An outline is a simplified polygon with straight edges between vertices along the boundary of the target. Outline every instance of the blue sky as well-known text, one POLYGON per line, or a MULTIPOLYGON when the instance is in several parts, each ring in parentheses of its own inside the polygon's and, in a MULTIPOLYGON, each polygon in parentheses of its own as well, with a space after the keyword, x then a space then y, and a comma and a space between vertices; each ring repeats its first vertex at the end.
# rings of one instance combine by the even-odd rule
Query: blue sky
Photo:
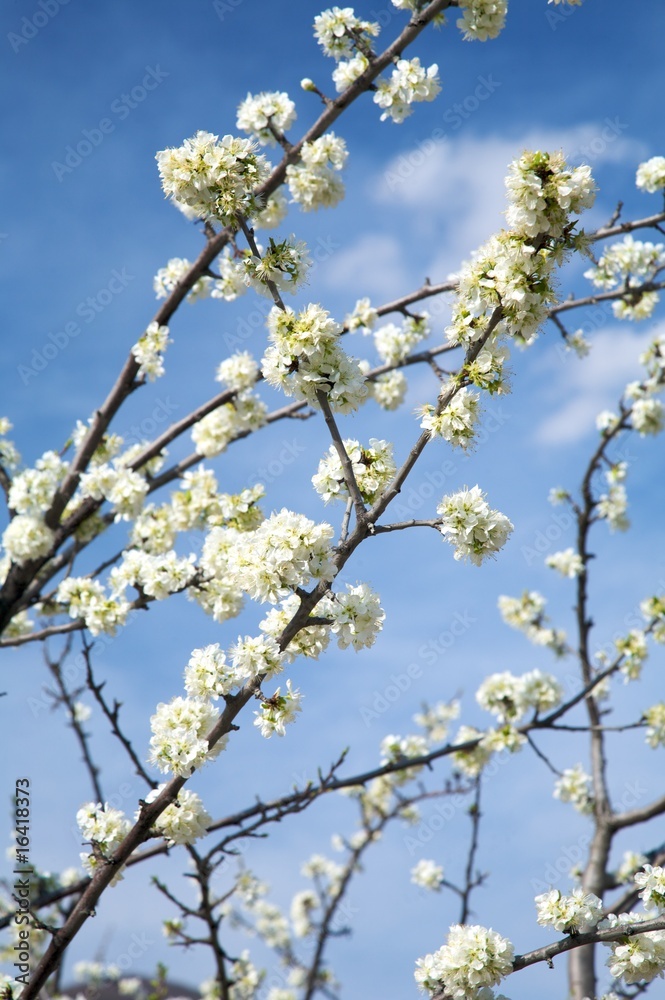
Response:
MULTIPOLYGON (((235 108, 248 91, 287 89, 299 107, 295 136, 319 115, 318 99, 298 89, 304 75, 331 93, 332 61, 322 58, 310 32, 317 4, 163 0, 138 4, 8 0, 0 15, 2 97, 6 142, 0 160, 4 206, 0 229, 3 334, 0 340, 0 414, 12 418, 16 443, 30 465, 47 448, 61 448, 77 419, 92 413, 155 310, 152 276, 171 257, 197 255, 201 236, 162 196, 154 155, 200 130, 235 132, 235 108), (77 162, 68 151, 86 138, 93 148, 77 162)), ((293 668, 307 707, 285 740, 264 742, 246 721, 228 753, 194 780, 215 817, 243 807, 257 794, 279 795, 351 746, 349 774, 374 766, 383 734, 409 731, 421 701, 463 696, 465 722, 489 724, 472 699, 480 679, 493 670, 557 669, 546 655, 500 624, 496 595, 536 588, 547 594, 556 624, 571 629, 572 588, 543 567, 542 538, 558 550, 574 543, 572 529, 555 521, 546 496, 551 485, 576 486, 595 441, 594 414, 616 401, 642 347, 664 321, 662 312, 641 326, 618 325, 608 308, 585 317, 594 350, 584 363, 563 352, 551 328, 529 352, 512 354, 512 395, 489 402, 480 442, 469 458, 432 443, 398 503, 430 516, 441 494, 478 482, 516 528, 500 558, 481 569, 455 563, 448 547, 414 531, 367 542, 345 570, 345 581, 366 580, 379 590, 388 619, 375 648, 356 655, 333 650, 318 665, 293 668), (411 662, 422 671, 409 690, 376 719, 368 719, 367 708, 411 662), (451 625, 461 619, 471 624, 446 648, 451 625)), ((505 167, 526 147, 563 148, 574 162, 590 162, 601 192, 584 225, 604 223, 622 198, 625 218, 654 213, 661 203, 633 187, 638 163, 665 150, 664 120, 655 107, 662 89, 662 6, 646 2, 635 15, 616 0, 560 11, 539 0, 511 0, 507 28, 496 42, 465 43, 453 24, 424 34, 409 54, 439 65, 443 91, 434 104, 420 105, 401 127, 383 121, 367 97, 336 123, 348 144, 347 197, 336 211, 309 216, 293 210, 282 230, 304 239, 324 258, 296 302, 319 301, 340 319, 366 293, 376 305, 447 275, 502 223, 505 167)), ((460 873, 468 821, 462 811, 414 855, 401 828, 386 837, 351 894, 353 938, 336 942, 330 952, 346 998, 416 996, 412 973, 414 958, 439 946, 458 911, 451 897, 426 898, 408 883, 408 870, 420 855, 443 863, 452 880, 460 873)), ((474 900, 475 920, 509 935, 522 952, 550 939, 534 922, 533 883, 588 831, 585 821, 551 799, 551 777, 524 754, 488 780, 479 866, 493 875, 474 900)), ((75 865, 80 847, 71 830, 75 811, 90 795, 72 737, 43 705, 44 669, 36 647, 5 653, 3 738, 12 749, 12 769, 31 775, 36 799, 35 856, 51 871, 75 865)), ((147 747, 150 712, 181 690, 181 672, 191 649, 214 641, 226 646, 263 617, 257 608, 220 627, 179 597, 153 609, 97 653, 98 668, 124 707, 126 723, 137 746, 147 747)), ((239 332, 253 326, 249 349, 262 353, 261 300, 249 295, 234 303, 185 304, 174 319, 165 379, 135 395, 113 428, 128 437, 161 429, 215 392, 214 370, 239 332)), ((610 641, 642 598, 664 581, 662 444, 631 439, 629 492, 634 529, 626 536, 596 530, 592 594, 598 647, 610 641)), ((259 478, 268 485, 267 510, 288 506, 337 524, 335 509, 323 508, 308 482, 327 444, 319 421, 278 424, 212 462, 224 489, 232 492, 259 478)), ((161 958, 181 980, 195 984, 211 972, 206 957, 166 949, 158 927, 159 902, 143 870, 109 893, 71 951, 74 958, 123 954, 134 932, 154 941, 132 971, 148 972, 161 958)), ((355 819, 347 801, 334 799, 277 828, 268 842, 250 847, 246 858, 284 906, 303 884, 298 863, 314 852, 330 853, 329 834, 351 831, 355 819)), ((437 391, 430 372, 411 373, 407 407, 388 416, 372 406, 342 424, 345 435, 389 437, 403 454, 418 429, 411 410, 437 391)), ((659 790, 652 759, 629 737, 629 754, 613 747, 616 797, 638 773, 645 800, 659 790)), ((108 796, 129 784, 128 812, 142 790, 106 734, 93 742, 106 767, 108 796)), ((561 996, 563 962, 555 973, 523 972, 506 987, 512 999, 561 996)), ((405 20, 387 1, 356 10, 381 22, 386 44, 405 20)), ((561 768, 586 758, 582 740, 549 746, 561 768)), ((656 699, 653 691, 622 690, 622 710, 635 714, 656 699)), ((562 292, 581 294, 589 287, 577 262, 561 277, 562 292)), ((645 831, 624 847, 647 850, 658 836, 645 831)), ((447 312, 434 312, 434 337, 440 338, 447 312)), ((360 337, 354 352, 374 357, 360 337)), ((179 855, 167 871, 185 869, 179 855)))

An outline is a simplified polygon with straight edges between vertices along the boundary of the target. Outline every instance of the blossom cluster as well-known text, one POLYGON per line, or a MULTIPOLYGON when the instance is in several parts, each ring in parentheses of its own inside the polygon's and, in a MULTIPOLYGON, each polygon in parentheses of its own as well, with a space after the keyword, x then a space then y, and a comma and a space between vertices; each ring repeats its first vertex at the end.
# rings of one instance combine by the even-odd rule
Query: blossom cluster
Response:
MULTIPOLYGON (((379 498, 395 474, 396 466, 393 457, 393 445, 387 441, 371 438, 367 446, 363 446, 356 440, 348 439, 343 442, 357 486, 364 502, 371 505, 379 498)), ((343 466, 335 445, 331 445, 326 456, 320 462, 317 472, 311 479, 316 490, 323 498, 326 503, 332 500, 348 500, 349 493, 344 478, 343 466)))
POLYGON ((221 138, 207 131, 198 131, 192 138, 186 139, 180 147, 164 149, 156 154, 163 190, 189 217, 210 220, 218 220, 224 224, 233 223, 239 215, 253 215, 260 208, 254 196, 254 189, 268 177, 269 165, 263 156, 257 153, 255 144, 250 140, 227 135, 221 138))
POLYGON ((427 68, 422 66, 418 57, 410 59, 398 59, 389 79, 379 78, 373 101, 382 109, 381 121, 391 118, 395 123, 401 123, 412 111, 411 105, 417 102, 432 101, 440 91, 441 87, 438 75, 438 65, 433 64, 427 68))
MULTIPOLYGON (((179 844, 191 844, 204 835, 212 819, 205 809, 199 795, 187 789, 181 789, 178 793, 176 801, 167 806, 157 819, 154 826, 155 831, 164 837, 170 847, 179 844)), ((165 784, 161 784, 146 795, 145 802, 149 804, 155 800, 165 788, 165 784)), ((140 811, 136 812, 135 820, 139 819, 140 811)))
POLYGON ((508 672, 492 674, 482 682, 476 694, 476 699, 481 707, 495 714, 500 722, 515 722, 530 708, 537 712, 546 712, 559 706, 563 696, 563 690, 560 684, 552 675, 543 673, 538 668, 518 677, 508 672))
POLYGON ((169 342, 168 331, 168 326, 161 326, 156 322, 152 322, 133 347, 132 353, 139 367, 137 377, 153 381, 164 374, 163 354, 169 342))
POLYGON ((272 309, 268 317, 269 338, 271 342, 262 360, 262 369, 267 382, 282 389, 289 395, 295 395, 320 409, 317 393, 324 392, 332 409, 346 414, 356 409, 368 395, 364 377, 356 361, 345 354, 339 343, 340 328, 320 306, 311 304, 297 314, 292 310, 272 309))
MULTIPOLYGON (((454 447, 460 447, 465 450, 473 445, 475 429, 480 413, 480 395, 462 387, 442 409, 431 404, 424 404, 418 412, 422 419, 420 425, 424 429, 429 431, 432 437, 441 437, 454 447)), ((445 396, 453 384, 449 382, 442 385, 441 396, 445 396)))
POLYGON ((505 388, 504 366, 509 353, 496 342, 503 334, 509 334, 520 344, 530 344, 555 297, 552 281, 553 268, 573 244, 571 214, 593 205, 595 189, 588 167, 568 169, 561 155, 537 151, 525 153, 512 164, 506 182, 510 203, 507 213, 508 229, 491 238, 461 270, 452 321, 446 332, 450 342, 468 346, 485 335, 491 316, 496 324, 493 334, 472 366, 467 366, 465 374, 477 386, 498 392, 505 388))
POLYGON ((451 926, 446 944, 433 954, 428 954, 416 962, 415 979, 419 986, 431 995, 444 988, 447 995, 464 1000, 476 1000, 482 988, 495 986, 511 972, 514 953, 513 946, 509 940, 496 932, 478 925, 458 925, 451 926))
MULTIPOLYGON (((76 822, 85 840, 97 846, 98 850, 104 858, 110 858, 118 848, 129 832, 132 825, 120 810, 110 807, 107 802, 103 804, 90 802, 79 809, 76 815, 76 822)), ((80 857, 85 870, 91 877, 104 861, 94 850, 91 854, 82 853, 80 857)), ((110 884, 115 885, 123 876, 119 870, 110 884)))
POLYGON ((591 793, 592 779, 584 770, 582 764, 577 764, 573 768, 564 770, 561 776, 555 783, 554 797, 563 802, 570 802, 576 810, 584 814, 592 813, 594 805, 593 798, 591 793))
POLYGON ((641 291, 641 286, 654 280, 659 271, 665 267, 665 246, 661 243, 657 244, 635 240, 628 234, 620 241, 605 249, 597 264, 585 272, 585 276, 597 287, 607 290, 620 289, 626 293, 612 305, 616 318, 638 320, 650 317, 659 299, 658 292, 653 290, 641 291))
POLYGON ((616 979, 622 978, 626 985, 637 983, 650 983, 654 978, 665 976, 665 931, 652 931, 644 933, 634 933, 634 926, 645 920, 645 915, 631 912, 617 915, 611 913, 600 926, 617 930, 630 926, 633 933, 622 937, 617 941, 608 942, 611 952, 607 962, 610 973, 616 979))
POLYGON ((238 106, 236 126, 243 131, 254 136, 261 145, 275 145, 277 141, 275 133, 279 136, 284 134, 292 125, 297 117, 294 103, 285 92, 262 92, 257 95, 248 94, 246 99, 238 106))
POLYGON ((494 554, 503 547, 513 529, 512 522, 504 515, 497 510, 492 510, 486 500, 485 495, 477 485, 445 497, 437 507, 437 512, 440 516, 440 530, 446 540, 455 547, 454 556, 456 560, 468 558, 476 565, 481 565, 483 559, 494 554))
POLYGON ((557 655, 563 655, 566 651, 566 633, 548 626, 549 619, 544 612, 546 602, 544 597, 536 591, 524 591, 520 598, 515 598, 503 595, 498 598, 498 607, 504 622, 511 627, 522 631, 532 643, 548 647, 557 655))
POLYGON ((665 188, 665 157, 661 156, 655 156, 646 161, 639 166, 636 174, 636 186, 640 189, 648 193, 655 193, 660 189, 665 188))
POLYGON ((223 452, 231 441, 240 436, 257 430, 265 424, 267 408, 264 402, 251 390, 246 389, 237 394, 234 399, 221 405, 199 420, 192 429, 192 439, 198 454, 204 457, 212 457, 223 452))
POLYGON ((496 38, 504 27, 507 11, 507 0, 460 0, 459 6, 463 13, 462 18, 457 21, 457 25, 463 33, 463 37, 467 40, 476 40, 483 41, 496 38))
POLYGON ((571 895, 564 895, 558 890, 554 890, 538 895, 535 899, 537 910, 537 922, 543 926, 553 926, 557 931, 569 934, 574 933, 582 933, 592 930, 601 920, 603 912, 603 903, 595 894, 586 892, 582 889, 574 889, 571 895))
POLYGON ((298 204, 304 212, 323 208, 334 207, 344 197, 344 186, 338 174, 343 169, 348 155, 344 140, 330 132, 312 141, 302 144, 299 163, 287 165, 286 178, 292 201, 298 204))
MULTIPOLYGON (((188 302, 192 303, 197 300, 209 297, 233 301, 248 290, 244 279, 245 273, 241 261, 235 258, 231 249, 226 246, 215 264, 218 276, 203 275, 194 282, 186 297, 188 302)), ((165 267, 159 269, 153 280, 153 287, 158 299, 169 296, 188 273, 193 265, 187 258, 170 258, 165 267)))
POLYGON ((405 359, 415 346, 430 334, 429 318, 428 313, 424 312, 417 316, 407 316, 401 326, 391 323, 385 325, 377 329, 374 334, 374 343, 377 351, 384 364, 396 364, 405 359))

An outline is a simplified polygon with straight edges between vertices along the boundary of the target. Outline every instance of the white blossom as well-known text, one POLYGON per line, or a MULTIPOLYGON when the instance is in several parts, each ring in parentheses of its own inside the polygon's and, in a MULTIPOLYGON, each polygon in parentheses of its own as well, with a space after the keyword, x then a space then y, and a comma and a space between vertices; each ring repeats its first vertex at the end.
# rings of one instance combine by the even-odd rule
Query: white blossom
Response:
POLYGON ((364 42, 368 42, 380 32, 378 23, 363 20, 355 16, 353 8, 349 7, 342 8, 335 6, 317 15, 314 20, 315 37, 326 55, 331 56, 337 60, 353 56, 357 37, 361 38, 364 42))
POLYGON ((370 393, 381 408, 387 411, 392 411, 398 408, 404 400, 408 386, 407 379, 401 371, 396 371, 381 373, 372 381, 368 381, 367 385, 370 393))
POLYGON ((639 895, 646 910, 656 910, 658 914, 665 912, 665 869, 660 866, 653 866, 649 864, 644 864, 643 869, 634 875, 634 881, 640 890, 639 895))
POLYGON ((137 378, 147 378, 150 382, 164 374, 163 355, 169 342, 169 330, 167 326, 161 326, 156 322, 152 322, 133 347, 132 352, 137 363, 140 367, 137 373, 137 378))
POLYGON ((248 351, 242 351, 234 354, 220 363, 215 376, 216 380, 226 385, 231 389, 238 391, 251 388, 256 381, 258 374, 258 363, 248 351))
POLYGON ((552 890, 535 897, 537 912, 537 922, 543 926, 553 926, 557 931, 568 934, 575 933, 584 933, 593 929, 603 916, 603 903, 594 893, 587 893, 582 889, 574 889, 571 895, 564 895, 558 890, 552 890))
POLYGON ((281 688, 277 688, 273 696, 265 701, 261 701, 261 710, 254 713, 256 717, 253 724, 258 727, 263 737, 269 738, 275 733, 280 736, 284 736, 286 732, 286 725, 293 723, 301 709, 302 696, 298 690, 292 690, 290 678, 286 683, 286 691, 284 695, 280 694, 281 688))
POLYGON ((421 859, 417 863, 411 870, 411 882, 418 886, 435 891, 440 891, 444 873, 443 867, 439 865, 434 861, 430 859, 421 859))
POLYGON ((593 812, 593 800, 591 794, 592 779, 584 770, 582 765, 578 764, 573 768, 564 770, 561 776, 555 783, 554 797, 563 802, 569 802, 582 814, 593 812))
POLYGON ((381 121, 391 118, 395 123, 400 123, 412 112, 411 103, 434 100, 441 88, 438 76, 438 65, 434 64, 427 68, 421 66, 419 58, 415 57, 411 59, 398 59, 389 80, 380 77, 373 100, 383 110, 381 121))
POLYGON ((238 128, 247 133, 253 134, 262 145, 275 145, 277 141, 270 127, 271 126, 279 133, 284 133, 291 127, 296 118, 295 103, 283 92, 262 92, 257 95, 248 94, 246 99, 239 105, 236 124, 238 128))
MULTIPOLYGON (((177 844, 191 844, 204 835, 212 821, 211 817, 207 812, 198 794, 187 789, 181 789, 178 793, 176 801, 167 806, 155 822, 154 827, 167 841, 170 846, 177 844)), ((152 803, 167 785, 161 784, 145 795, 145 803, 152 803)), ((140 811, 136 812, 135 820, 139 819, 140 811)))
POLYGON ((648 193, 654 193, 658 190, 665 187, 665 157, 661 156, 655 156, 639 165, 636 175, 636 186, 640 189, 648 193))
POLYGON ((210 749, 207 737, 218 719, 219 710, 206 701, 177 696, 169 703, 160 703, 150 721, 153 735, 150 741, 149 760, 164 772, 172 772, 175 776, 189 777, 193 770, 202 766, 207 760, 216 758, 226 745, 227 737, 223 737, 210 749))
MULTIPOLYGON (((662 977, 665 971, 665 931, 660 930, 623 937, 616 941, 608 942, 611 954, 607 961, 610 973, 615 978, 621 978, 626 984, 650 982, 657 977, 662 977)), ((632 912, 618 915, 610 914, 603 925, 618 930, 625 926, 633 927, 645 919, 643 915, 632 912)))
MULTIPOLYGON (((153 281, 153 286, 157 299, 167 298, 190 270, 192 265, 189 260, 182 258, 170 258, 165 267, 159 269, 153 281)), ((203 275, 196 280, 187 294, 186 299, 191 303, 209 296, 213 279, 207 275, 203 275)))
POLYGON ((503 547, 513 529, 513 525, 508 518, 497 510, 492 510, 486 502, 485 495, 477 485, 445 497, 436 508, 441 520, 440 530, 443 535, 455 548, 454 558, 458 560, 468 558, 476 565, 480 565, 485 557, 492 555, 503 547))
POLYGON ((415 977, 417 983, 432 993, 443 986, 448 995, 463 1000, 477 1000, 483 987, 496 986, 512 969, 514 949, 510 941, 496 932, 478 925, 457 925, 450 927, 447 942, 438 951, 417 961, 415 977))
MULTIPOLYGON (((356 483, 364 502, 371 505, 379 498, 396 473, 396 467, 393 457, 393 445, 389 442, 371 437, 368 446, 362 446, 357 440, 349 439, 342 442, 349 458, 356 483)), ((317 473, 312 477, 312 482, 316 490, 327 503, 333 500, 348 500, 349 493, 344 478, 342 463, 334 443, 319 464, 317 473)))
POLYGON ((654 749, 660 746, 665 746, 665 702, 660 702, 655 704, 646 710, 643 717, 647 724, 646 735, 645 739, 648 745, 654 749))
MULTIPOLYGON (((439 414, 436 407, 430 404, 423 405, 418 411, 422 419, 420 425, 423 429, 429 430, 432 437, 441 437, 455 447, 460 447, 465 450, 471 446, 474 440, 475 426, 479 417, 479 394, 471 392, 468 388, 461 388, 439 414)), ((446 392, 449 386, 444 386, 442 393, 446 392)))
POLYGON ((2 536, 2 545, 7 555, 12 562, 19 564, 46 556, 54 545, 55 539, 55 534, 45 523, 40 516, 27 515, 16 515, 8 524, 2 536))
POLYGON ((346 584, 346 594, 336 593, 326 608, 326 615, 332 619, 331 630, 336 636, 339 647, 345 649, 351 644, 356 651, 372 646, 385 618, 385 614, 380 605, 380 597, 366 584, 362 583, 357 585, 346 584))
POLYGON ((162 150, 156 154, 163 191, 180 207, 196 218, 216 219, 225 224, 233 221, 239 213, 252 215, 255 207, 253 191, 268 177, 269 167, 263 156, 257 154, 255 145, 252 141, 227 135, 221 138, 206 131, 199 131, 179 147, 162 150))
POLYGON ((460 0, 459 5, 463 12, 463 17, 457 21, 457 25, 463 33, 463 37, 467 40, 477 40, 484 41, 496 38, 503 28, 505 24, 507 9, 507 0, 460 0))
POLYGON ((552 554, 545 559, 545 564, 558 572, 563 576, 572 579, 578 576, 584 568, 581 556, 571 548, 558 552, 552 554))

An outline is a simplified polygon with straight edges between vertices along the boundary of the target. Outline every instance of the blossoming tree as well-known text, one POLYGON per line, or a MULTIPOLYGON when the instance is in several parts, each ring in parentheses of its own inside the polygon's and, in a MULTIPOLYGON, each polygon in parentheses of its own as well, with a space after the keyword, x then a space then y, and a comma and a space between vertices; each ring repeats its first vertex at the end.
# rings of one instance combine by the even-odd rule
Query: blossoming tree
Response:
MULTIPOLYGON (((387 825, 417 823, 419 802, 454 795, 468 796, 472 826, 466 865, 457 877, 432 858, 420 858, 410 873, 415 886, 459 899, 459 921, 442 932, 439 949, 415 961, 415 983, 428 997, 492 1000, 529 966, 547 967, 567 953, 570 997, 594 999, 610 976, 610 996, 637 996, 665 972, 665 849, 656 842, 616 863, 615 838, 665 813, 665 792, 634 809, 613 805, 606 745, 612 733, 640 729, 650 751, 665 745, 665 703, 645 687, 643 711, 610 726, 606 719, 613 698, 620 713, 623 685, 639 682, 651 644, 665 642, 665 599, 647 575, 640 621, 597 654, 589 605, 593 532, 627 530, 627 464, 616 449, 626 436, 654 436, 664 428, 665 335, 655 336, 641 354, 642 376, 627 385, 614 410, 598 415, 598 441, 581 474, 581 488, 554 487, 549 500, 566 507, 576 528, 575 546, 547 555, 547 564, 575 587, 576 635, 568 636, 548 620, 544 596, 532 590, 498 599, 504 622, 553 655, 552 672, 496 670, 476 690, 477 705, 494 718, 483 730, 463 722, 448 735, 462 708, 454 693, 414 715, 414 733, 383 738, 379 763, 350 774, 343 755, 313 781, 268 802, 251 797, 230 816, 187 787, 198 770, 233 768, 235 731, 250 718, 262 738, 288 737, 303 708, 297 663, 324 658, 330 643, 353 653, 371 646, 386 622, 379 594, 368 584, 341 581, 361 546, 381 545, 381 535, 431 529, 452 547, 454 559, 478 566, 501 552, 514 527, 478 484, 447 493, 425 517, 394 517, 395 503, 427 448, 473 449, 487 398, 507 392, 510 350, 529 348, 544 325, 582 360, 591 346, 568 319, 597 301, 611 302, 617 319, 647 320, 656 308, 665 264, 665 246, 632 235, 662 227, 662 200, 640 219, 615 216, 602 228, 584 231, 581 220, 597 189, 589 165, 568 163, 557 150, 518 150, 508 170, 506 223, 454 276, 382 305, 364 298, 340 321, 319 301, 292 308, 284 299, 304 290, 311 261, 305 242, 282 232, 291 205, 307 212, 334 207, 343 197, 347 146, 336 123, 357 100, 377 105, 382 120, 399 123, 440 91, 438 68, 412 54, 422 33, 442 25, 472 41, 493 40, 505 25, 506 0, 391 0, 402 20, 386 43, 377 23, 348 8, 325 9, 314 21, 315 40, 333 63, 334 99, 322 83, 302 79, 303 99, 319 101, 323 110, 306 134, 295 137, 296 102, 282 91, 250 94, 239 104, 234 135, 200 131, 156 155, 163 193, 202 234, 198 259, 171 258, 154 277, 159 309, 135 341, 111 389, 90 418, 79 420, 65 449, 51 445, 32 465, 24 465, 9 438, 10 420, 0 419, 0 482, 7 506, 0 561, 0 647, 44 643, 55 698, 80 744, 94 794, 75 815, 82 842, 81 869, 35 874, 27 854, 29 789, 17 783, 14 872, 31 874, 29 893, 9 890, 2 919, 14 968, 4 984, 6 997, 59 994, 66 949, 130 867, 182 845, 199 895, 185 898, 159 879, 156 887, 173 912, 164 927, 173 944, 208 949, 213 972, 201 989, 206 1000, 300 1000, 336 994, 327 948, 342 925, 348 887, 387 825), (536 895, 532 921, 549 930, 549 943, 530 951, 482 922, 476 856, 481 826, 480 793, 488 767, 517 753, 534 753, 554 774, 554 796, 586 816, 594 832, 568 892, 548 886, 536 895), (206 298, 229 302, 246 293, 268 297, 267 340, 220 360, 216 375, 222 389, 152 439, 127 447, 112 425, 130 396, 162 377, 183 302, 206 298), (140 611, 185 592, 219 627, 219 643, 193 646, 178 695, 155 704, 149 747, 136 747, 128 737, 118 702, 95 668, 95 642, 120 631, 140 611), (358 830, 335 838, 341 861, 315 854, 302 868, 312 887, 295 894, 288 915, 267 899, 268 885, 242 865, 220 894, 216 880, 238 846, 337 791, 357 805, 358 830), (312 488, 329 507, 329 520, 315 521, 294 507, 276 510, 263 483, 229 494, 219 487, 223 463, 270 424, 295 418, 318 422, 322 455, 311 471, 312 488), (146 790, 128 811, 109 805, 86 727, 90 710, 80 701, 84 690, 146 790), (412 429, 410 448, 400 451, 381 435, 382 412, 401 408, 411 365, 433 369, 439 388, 403 419, 412 429), (251 931, 279 956, 282 982, 270 983, 249 950, 233 951, 227 929, 251 931), (591 295, 561 300, 554 283, 562 263, 586 255, 591 295), (440 343, 427 314, 427 302, 452 295, 451 315, 440 343), (561 766, 572 730, 585 734, 588 761, 561 766), (257 611, 254 632, 232 640, 228 625, 245 607, 257 611), (72 685, 65 669, 78 642, 85 666, 84 684, 72 685), (169 465, 166 447, 191 435, 192 453, 169 465), (366 436, 345 433, 346 416, 366 409, 366 436), (364 335, 373 335, 374 361, 358 359, 364 335)), ((637 187, 653 196, 665 189, 665 157, 655 156, 637 166, 637 187)), ((90 964, 92 981, 111 971, 90 964)), ((126 993, 138 990, 138 980, 124 980, 126 993)))

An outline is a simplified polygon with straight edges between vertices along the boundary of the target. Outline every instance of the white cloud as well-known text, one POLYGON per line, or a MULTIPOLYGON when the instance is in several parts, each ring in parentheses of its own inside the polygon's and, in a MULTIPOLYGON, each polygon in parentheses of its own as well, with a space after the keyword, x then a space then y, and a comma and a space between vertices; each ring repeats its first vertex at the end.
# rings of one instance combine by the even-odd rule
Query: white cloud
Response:
POLYGON ((502 225, 506 204, 504 182, 508 164, 526 148, 561 149, 574 162, 585 160, 593 165, 605 161, 638 161, 644 153, 643 144, 622 136, 623 122, 607 119, 604 123, 581 125, 572 129, 550 130, 533 130, 511 139, 498 136, 461 135, 451 142, 449 137, 436 141, 427 138, 394 158, 380 178, 373 178, 369 194, 378 204, 408 210, 408 224, 420 239, 434 239, 437 249, 426 272, 438 277, 455 270, 464 259, 502 225))
POLYGON ((638 333, 624 326, 611 328, 593 336, 591 353, 585 360, 578 360, 572 352, 566 355, 566 364, 561 364, 561 355, 552 351, 546 353, 543 363, 555 374, 545 395, 545 402, 561 399, 566 400, 534 430, 534 439, 541 445, 565 445, 582 439, 595 429, 595 417, 603 409, 616 410, 617 402, 627 382, 638 377, 644 372, 637 359, 652 339, 665 333, 665 323, 638 333))
POLYGON ((396 238, 375 233, 364 233, 348 249, 339 251, 327 262, 324 280, 327 287, 334 290, 342 289, 351 296, 362 296, 366 295, 383 300, 392 298, 401 293, 410 290, 407 286, 409 270, 403 258, 401 244, 396 238))

